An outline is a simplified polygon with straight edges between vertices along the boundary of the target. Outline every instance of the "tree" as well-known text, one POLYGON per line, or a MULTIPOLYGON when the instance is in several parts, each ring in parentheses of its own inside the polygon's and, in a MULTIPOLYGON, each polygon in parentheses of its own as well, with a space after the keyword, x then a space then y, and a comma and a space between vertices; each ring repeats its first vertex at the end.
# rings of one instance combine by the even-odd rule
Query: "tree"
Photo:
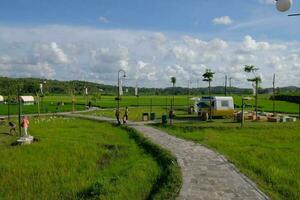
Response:
POLYGON ((260 69, 258 68, 257 68, 253 65, 245 65, 244 67, 244 71, 247 73, 252 73, 254 77, 246 79, 250 82, 254 83, 255 85, 255 106, 256 120, 258 120, 258 89, 259 83, 261 83, 262 82, 261 77, 256 74, 256 70, 257 71, 260 69))
POLYGON ((212 119, 212 106, 211 91, 211 81, 213 81, 213 77, 215 73, 210 70, 212 69, 206 69, 205 73, 201 76, 203 76, 203 81, 204 81, 208 82, 209 86, 208 89, 210 100, 210 106, 209 110, 210 120, 212 119))
POLYGON ((173 108, 175 99, 174 100, 175 92, 175 87, 176 81, 176 77, 171 77, 171 81, 173 88, 173 99, 171 103, 171 109, 169 114, 170 120, 170 124, 174 123, 173 122, 174 112, 173 108))
POLYGON ((174 100, 175 92, 175 91, 176 77, 171 77, 171 81, 173 88, 173 101, 171 105, 173 109, 174 100))

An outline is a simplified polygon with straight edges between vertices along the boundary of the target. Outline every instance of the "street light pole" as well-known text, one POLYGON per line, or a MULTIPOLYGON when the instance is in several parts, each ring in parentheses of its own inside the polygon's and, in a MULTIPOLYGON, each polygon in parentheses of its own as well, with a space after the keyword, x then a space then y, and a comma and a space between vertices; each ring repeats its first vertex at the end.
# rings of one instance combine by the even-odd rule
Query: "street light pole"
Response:
POLYGON ((120 94, 121 96, 120 91, 120 74, 122 71, 124 79, 126 76, 126 72, 123 70, 121 68, 118 72, 118 81, 117 96, 117 109, 119 112, 120 106, 120 94))
POLYGON ((18 126, 19 130, 19 136, 21 136, 21 106, 20 91, 20 87, 18 84, 17 89, 18 103, 18 122, 19 128, 18 126))
POLYGON ((241 119, 241 128, 243 128, 244 124, 244 109, 245 105, 244 101, 248 101, 252 99, 251 97, 242 97, 242 104, 241 119))

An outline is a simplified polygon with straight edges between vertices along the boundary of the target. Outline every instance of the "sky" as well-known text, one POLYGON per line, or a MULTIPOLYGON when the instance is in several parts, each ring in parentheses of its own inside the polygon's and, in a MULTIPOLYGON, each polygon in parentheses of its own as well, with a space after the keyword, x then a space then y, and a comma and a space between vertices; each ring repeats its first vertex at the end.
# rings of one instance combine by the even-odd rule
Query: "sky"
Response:
POLYGON ((123 84, 133 86, 137 81, 140 87, 171 87, 170 77, 177 76, 177 85, 196 87, 199 82, 201 87, 206 87, 207 83, 201 81, 202 75, 206 69, 211 69, 216 73, 212 85, 224 85, 224 79, 225 75, 232 78, 232 84, 239 87, 252 87, 246 78, 252 78, 243 71, 243 65, 253 64, 260 69, 256 72, 263 80, 262 87, 271 87, 273 74, 276 73, 278 86, 300 86, 300 17, 288 17, 287 14, 300 12, 300 0, 295 0, 291 9, 284 13, 276 11, 274 0, 229 0, 225 1, 217 0, 88 0, 0 0, 0 76, 19 77, 34 77, 64 80, 71 80, 75 79, 115 85, 117 80, 118 69, 125 69, 127 77, 123 84))

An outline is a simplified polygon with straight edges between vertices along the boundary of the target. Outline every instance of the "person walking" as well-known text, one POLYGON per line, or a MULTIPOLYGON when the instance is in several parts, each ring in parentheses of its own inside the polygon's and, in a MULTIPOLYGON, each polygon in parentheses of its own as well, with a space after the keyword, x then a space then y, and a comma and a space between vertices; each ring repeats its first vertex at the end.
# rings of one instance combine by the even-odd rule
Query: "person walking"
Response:
POLYGON ((116 109, 115 115, 118 125, 122 124, 121 123, 120 118, 120 110, 118 109, 116 109))
POLYGON ((128 116, 129 112, 127 105, 125 109, 125 114, 124 115, 127 123, 128 120, 128 116))
POLYGON ((22 126, 24 133, 25 136, 28 136, 28 133, 29 121, 27 117, 28 116, 24 116, 22 120, 21 126, 22 126))
POLYGON ((16 130, 16 126, 17 127, 15 123, 11 122, 9 122, 10 131, 10 135, 12 135, 17 134, 16 130))

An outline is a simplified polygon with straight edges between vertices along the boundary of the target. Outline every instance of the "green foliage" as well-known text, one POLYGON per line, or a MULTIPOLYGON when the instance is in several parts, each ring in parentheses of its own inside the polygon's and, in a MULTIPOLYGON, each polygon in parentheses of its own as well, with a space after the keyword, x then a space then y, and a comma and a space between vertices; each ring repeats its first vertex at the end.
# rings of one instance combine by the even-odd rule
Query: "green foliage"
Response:
POLYGON ((253 65, 245 65, 244 67, 244 71, 248 73, 251 73, 256 71, 260 68, 257 68, 253 65))
MULTIPOLYGON (((108 95, 116 95, 116 86, 80 81, 66 81, 50 80, 46 80, 46 84, 44 86, 44 91, 46 94, 46 96, 53 95, 69 95, 73 94, 78 96, 79 95, 83 95, 84 91, 84 87, 87 86, 90 95, 92 95, 101 93, 103 96, 108 95)), ((12 96, 16 96, 16 91, 17 85, 21 85, 21 94, 36 95, 39 89, 39 84, 45 80, 36 78, 23 78, 17 79, 4 77, 0 77, 0 95, 6 95, 11 94, 12 96)), ((169 95, 173 94, 173 87, 168 87, 166 88, 139 88, 139 95, 169 95)), ((239 88, 232 86, 234 87, 228 88, 229 92, 233 94, 251 94, 252 90, 250 89, 239 88)), ((205 86, 200 88, 190 88, 190 94, 192 95, 207 94, 208 90, 205 86)), ((300 94, 300 88, 294 87, 286 87, 277 89, 280 90, 280 93, 289 93, 291 92, 300 94)), ((211 92, 215 94, 224 94, 224 87, 222 86, 211 87, 211 92)), ((187 94, 188 88, 184 87, 175 87, 176 95, 182 95, 187 94)), ((129 91, 124 95, 134 95, 134 87, 126 87, 129 91)), ((268 93, 273 89, 267 88, 259 91, 263 93, 268 93)))
POLYGON ((263 82, 262 81, 261 77, 258 76, 253 78, 247 79, 247 80, 251 82, 259 83, 263 82))
POLYGON ((254 181, 274 200, 285 199, 295 200, 300 199, 300 162, 299 158, 300 146, 300 122, 292 123, 279 124, 259 122, 249 122, 245 124, 245 128, 240 129, 239 124, 228 121, 216 121, 211 123, 203 122, 174 124, 173 126, 168 126, 156 125, 160 128, 175 136, 201 143, 213 149, 226 156, 228 160, 232 162, 244 173, 254 181))
POLYGON ((215 73, 210 70, 212 69, 206 69, 205 73, 201 76, 203 76, 203 81, 211 82, 215 73))
MULTIPOLYGON (((275 100, 278 100, 291 102, 300 104, 300 94, 299 96, 291 95, 275 95, 275 100)), ((274 98, 273 95, 270 99, 272 100, 274 98)))
POLYGON ((173 87, 176 83, 176 77, 171 77, 171 82, 173 85, 173 87))

